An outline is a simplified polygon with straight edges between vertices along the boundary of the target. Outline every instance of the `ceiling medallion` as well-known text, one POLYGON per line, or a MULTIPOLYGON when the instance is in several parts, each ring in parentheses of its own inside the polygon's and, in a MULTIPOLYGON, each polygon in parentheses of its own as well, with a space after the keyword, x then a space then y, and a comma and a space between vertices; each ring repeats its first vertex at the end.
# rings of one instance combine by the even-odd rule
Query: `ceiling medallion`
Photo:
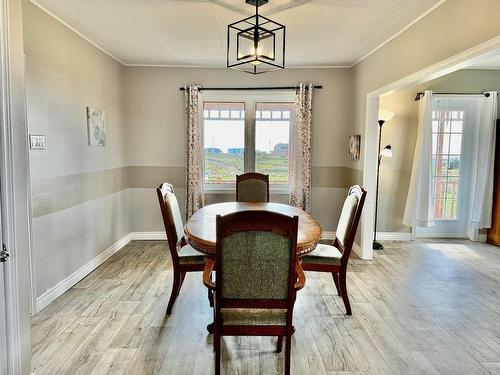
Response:
POLYGON ((285 68, 285 26, 259 14, 259 7, 267 3, 270 0, 246 0, 246 3, 255 7, 255 15, 246 18, 228 25, 227 67, 247 72, 253 74, 258 74, 285 68))

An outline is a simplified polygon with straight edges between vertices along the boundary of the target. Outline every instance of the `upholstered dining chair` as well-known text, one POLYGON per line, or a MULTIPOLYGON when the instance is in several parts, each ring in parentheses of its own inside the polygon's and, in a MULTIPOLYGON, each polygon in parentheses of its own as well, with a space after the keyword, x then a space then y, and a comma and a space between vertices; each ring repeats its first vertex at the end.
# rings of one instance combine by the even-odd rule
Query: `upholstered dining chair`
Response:
MULTIPOLYGON (((171 184, 163 183, 156 189, 158 198, 168 242, 168 245, 172 261, 174 275, 172 289, 167 308, 167 314, 171 313, 173 306, 182 286, 186 272, 203 271, 205 266, 204 255, 196 250, 188 244, 184 236, 184 229, 178 203, 171 184)), ((213 293, 209 290, 208 295, 210 306, 213 306, 213 293)))
POLYGON ((236 202, 269 202, 269 175, 258 173, 252 172, 236 175, 236 202))
POLYGON ((352 315, 346 284, 346 275, 348 262, 365 200, 366 196, 366 192, 362 187, 355 185, 350 188, 344 203, 336 231, 336 236, 332 245, 322 244, 318 244, 315 250, 302 258, 302 266, 304 270, 309 271, 327 272, 331 273, 337 290, 338 295, 342 297, 346 310, 346 315, 352 315))
POLYGON ((215 304, 214 341, 216 374, 220 374, 221 336, 278 336, 277 352, 281 351, 283 340, 285 336, 285 373, 290 374, 291 337, 294 331, 292 324, 293 309, 296 297, 296 292, 304 286, 305 277, 296 255, 298 216, 292 217, 273 212, 263 211, 243 211, 217 217, 216 222, 217 231, 215 269, 216 281, 213 283, 211 276, 214 269, 214 260, 207 260, 203 277, 205 286, 215 291, 215 304))

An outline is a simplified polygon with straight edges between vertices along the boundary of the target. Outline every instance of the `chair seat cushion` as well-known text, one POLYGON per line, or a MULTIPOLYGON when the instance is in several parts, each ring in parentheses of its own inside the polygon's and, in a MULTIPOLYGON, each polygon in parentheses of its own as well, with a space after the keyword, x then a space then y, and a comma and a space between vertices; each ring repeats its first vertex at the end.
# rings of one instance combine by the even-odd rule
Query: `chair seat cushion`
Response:
POLYGON ((185 245, 180 249, 179 254, 180 260, 179 258, 179 263, 182 264, 204 264, 205 262, 204 258, 204 254, 203 254, 196 250, 190 245, 185 245))
POLYGON ((280 309, 248 309, 222 308, 221 310, 223 322, 224 325, 286 325, 286 310, 280 309))
POLYGON ((342 255, 338 249, 333 246, 329 245, 322 244, 318 244, 315 249, 310 253, 306 255, 301 258, 302 262, 306 264, 315 264, 336 265, 340 266, 341 262, 341 257, 342 255))

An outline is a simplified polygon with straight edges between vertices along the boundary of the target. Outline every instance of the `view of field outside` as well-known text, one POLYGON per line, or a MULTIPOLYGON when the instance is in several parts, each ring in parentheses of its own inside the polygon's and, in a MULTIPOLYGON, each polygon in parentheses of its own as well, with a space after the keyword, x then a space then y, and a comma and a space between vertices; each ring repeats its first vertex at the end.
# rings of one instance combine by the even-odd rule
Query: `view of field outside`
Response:
POLYGON ((244 172, 244 149, 245 141, 244 137, 245 121, 245 103, 219 103, 209 102, 204 104, 204 141, 205 163, 204 170, 206 183, 215 184, 229 183, 235 181, 235 176, 244 172))
POLYGON ((459 194, 460 162, 464 116, 464 111, 433 111, 432 116, 432 148, 433 152, 432 163, 432 170, 434 190, 434 219, 453 220, 457 219, 458 202, 459 194))
POLYGON ((270 182, 276 184, 287 184, 289 177, 289 153, 290 123, 293 111, 293 104, 289 103, 257 103, 256 113, 255 146, 255 168, 256 172, 262 173, 270 175, 270 182))
MULTIPOLYGON (((234 183, 236 174, 244 173, 245 138, 244 131, 245 103, 222 103, 206 102, 204 106, 204 122, 205 182, 211 184, 234 183)), ((288 152, 290 125, 292 114, 290 103, 258 103, 255 115, 256 119, 255 128, 255 171, 262 173, 269 174, 271 183, 278 184, 286 184, 288 180, 288 152)))

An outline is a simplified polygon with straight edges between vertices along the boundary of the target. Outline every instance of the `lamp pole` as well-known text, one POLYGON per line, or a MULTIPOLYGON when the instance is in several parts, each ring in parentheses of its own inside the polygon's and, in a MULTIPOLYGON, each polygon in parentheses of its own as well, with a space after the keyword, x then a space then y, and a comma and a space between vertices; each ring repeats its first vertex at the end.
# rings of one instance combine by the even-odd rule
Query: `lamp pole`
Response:
POLYGON ((373 244, 373 250, 383 250, 383 245, 378 242, 376 238, 377 234, 377 225, 378 207, 379 185, 380 172, 381 156, 381 142, 382 128, 385 122, 384 120, 379 120, 379 131, 378 154, 377 177, 376 190, 375 213, 374 235, 373 244))

